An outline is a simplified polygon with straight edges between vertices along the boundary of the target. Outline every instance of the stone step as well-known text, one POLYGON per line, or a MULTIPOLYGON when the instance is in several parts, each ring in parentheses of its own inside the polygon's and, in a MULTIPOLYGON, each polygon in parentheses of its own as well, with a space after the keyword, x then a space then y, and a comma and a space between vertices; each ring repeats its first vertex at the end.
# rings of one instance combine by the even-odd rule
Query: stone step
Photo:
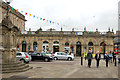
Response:
POLYGON ((2 68, 2 71, 10 71, 15 70, 19 70, 29 67, 29 65, 25 65, 23 66, 16 67, 12 67, 8 68, 10 67, 2 68))
MULTIPOLYGON (((11 65, 22 64, 22 62, 20 61, 16 61, 18 62, 14 62, 6 63, 2 63, 2 65, 11 65)), ((0 65, 1 65, 1 64, 0 63, 0 65)))
POLYGON ((17 70, 6 71, 2 71, 2 73, 13 73, 20 72, 24 72, 29 70, 33 68, 34 67, 28 67, 23 69, 17 70))
POLYGON ((20 63, 18 64, 12 64, 4 65, 3 63, 2 68, 8 68, 15 67, 24 66, 26 64, 24 63, 20 63))

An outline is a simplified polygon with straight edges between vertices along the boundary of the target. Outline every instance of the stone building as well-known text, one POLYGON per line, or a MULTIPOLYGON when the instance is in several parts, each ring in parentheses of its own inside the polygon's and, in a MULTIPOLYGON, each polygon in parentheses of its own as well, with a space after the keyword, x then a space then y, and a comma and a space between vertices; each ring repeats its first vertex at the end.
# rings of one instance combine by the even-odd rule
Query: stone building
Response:
POLYGON ((18 35, 17 42, 17 51, 24 51, 26 52, 31 51, 35 51, 40 52, 44 51, 47 52, 45 51, 55 52, 59 51, 72 52, 76 55, 79 56, 81 56, 81 53, 85 52, 89 52, 87 51, 90 50, 94 53, 96 53, 96 51, 101 51, 101 53, 104 53, 106 51, 113 51, 113 47, 114 43, 113 45, 114 32, 113 32, 109 30, 108 32, 102 33, 100 33, 96 28, 96 32, 90 32, 85 30, 83 31, 73 31, 75 30, 69 31, 62 31, 62 28, 61 31, 52 31, 52 29, 48 31, 42 31, 42 29, 41 28, 36 31, 28 31, 25 33, 21 33, 18 35))
MULTIPOLYGON (((18 12, 14 9, 10 11, 9 12, 9 17, 12 22, 12 24, 18 27, 19 30, 20 28, 20 31, 25 31, 25 23, 26 19, 25 21, 25 16, 18 12)), ((7 4, 4 2, 1 3, 0 1, 1 5, 0 3, 0 12, 1 10, 0 15, 0 24, 5 17, 6 17, 7 9, 7 4)), ((13 7, 9 6, 9 10, 10 9, 13 7)))

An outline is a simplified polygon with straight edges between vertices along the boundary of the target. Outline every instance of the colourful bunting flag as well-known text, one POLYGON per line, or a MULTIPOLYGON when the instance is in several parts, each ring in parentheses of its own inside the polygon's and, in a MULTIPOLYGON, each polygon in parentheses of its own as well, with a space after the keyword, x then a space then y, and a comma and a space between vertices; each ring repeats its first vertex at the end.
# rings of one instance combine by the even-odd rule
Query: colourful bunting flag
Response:
POLYGON ((11 10, 12 9, 9 9, 9 13, 11 10))
POLYGON ((37 20, 39 18, 37 15, 37 20))
POLYGON ((27 15, 27 12, 24 14, 27 15))
POLYGON ((18 9, 16 9, 16 12, 18 12, 18 9))
POLYGON ((35 18, 35 15, 33 15, 33 18, 35 18))
POLYGON ((12 7, 8 6, 9 9, 12 7))
POLYGON ((21 11, 22 13, 24 12, 22 11, 21 11))
POLYGON ((59 25, 59 23, 56 24, 59 25))
POLYGON ((31 16, 31 14, 28 15, 31 16))
POLYGON ((48 23, 48 20, 47 21, 48 23))
POLYGON ((13 11, 14 10, 13 6, 11 10, 13 11))
POLYGON ((44 18, 43 21, 45 20, 44 18))
POLYGON ((53 24, 55 23, 53 22, 52 22, 53 24))
POLYGON ((42 20, 42 18, 39 19, 42 20))
POLYGON ((50 22, 51 24, 51 21, 50 22))

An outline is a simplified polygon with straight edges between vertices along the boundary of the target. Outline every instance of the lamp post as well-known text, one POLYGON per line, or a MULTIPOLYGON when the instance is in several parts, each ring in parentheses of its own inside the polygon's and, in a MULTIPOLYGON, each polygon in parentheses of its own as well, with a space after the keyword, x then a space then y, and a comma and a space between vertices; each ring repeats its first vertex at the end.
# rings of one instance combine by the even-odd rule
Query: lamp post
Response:
POLYGON ((11 0, 5 0, 7 4, 7 11, 6 18, 8 18, 9 8, 9 6, 8 8, 9 4, 13 1, 11 0))

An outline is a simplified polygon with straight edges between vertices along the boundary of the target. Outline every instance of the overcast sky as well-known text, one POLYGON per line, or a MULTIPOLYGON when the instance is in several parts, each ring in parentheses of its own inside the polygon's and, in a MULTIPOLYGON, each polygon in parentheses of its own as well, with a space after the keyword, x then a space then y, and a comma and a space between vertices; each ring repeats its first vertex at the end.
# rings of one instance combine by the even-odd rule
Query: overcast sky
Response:
POLYGON ((115 32, 118 28, 118 1, 120 1, 120 0, 13 0, 10 5, 16 9, 19 9, 20 13, 21 11, 21 10, 28 13, 29 14, 30 12, 33 16, 34 15, 50 20, 56 22, 54 23, 56 24, 51 24, 46 21, 37 20, 37 18, 35 19, 32 17, 26 16, 27 21, 25 27, 26 25, 26 30, 28 30, 30 28, 35 31, 41 27, 45 30, 51 28, 55 28, 56 30, 60 30, 61 26, 57 25, 56 23, 59 23, 64 25, 66 26, 62 26, 64 31, 72 30, 72 28, 75 28, 76 31, 82 31, 85 26, 87 30, 94 31, 95 31, 97 27, 99 29, 97 30, 104 31, 108 30, 109 26, 111 29, 113 28, 115 32), (77 29, 79 30, 76 30, 77 29))

